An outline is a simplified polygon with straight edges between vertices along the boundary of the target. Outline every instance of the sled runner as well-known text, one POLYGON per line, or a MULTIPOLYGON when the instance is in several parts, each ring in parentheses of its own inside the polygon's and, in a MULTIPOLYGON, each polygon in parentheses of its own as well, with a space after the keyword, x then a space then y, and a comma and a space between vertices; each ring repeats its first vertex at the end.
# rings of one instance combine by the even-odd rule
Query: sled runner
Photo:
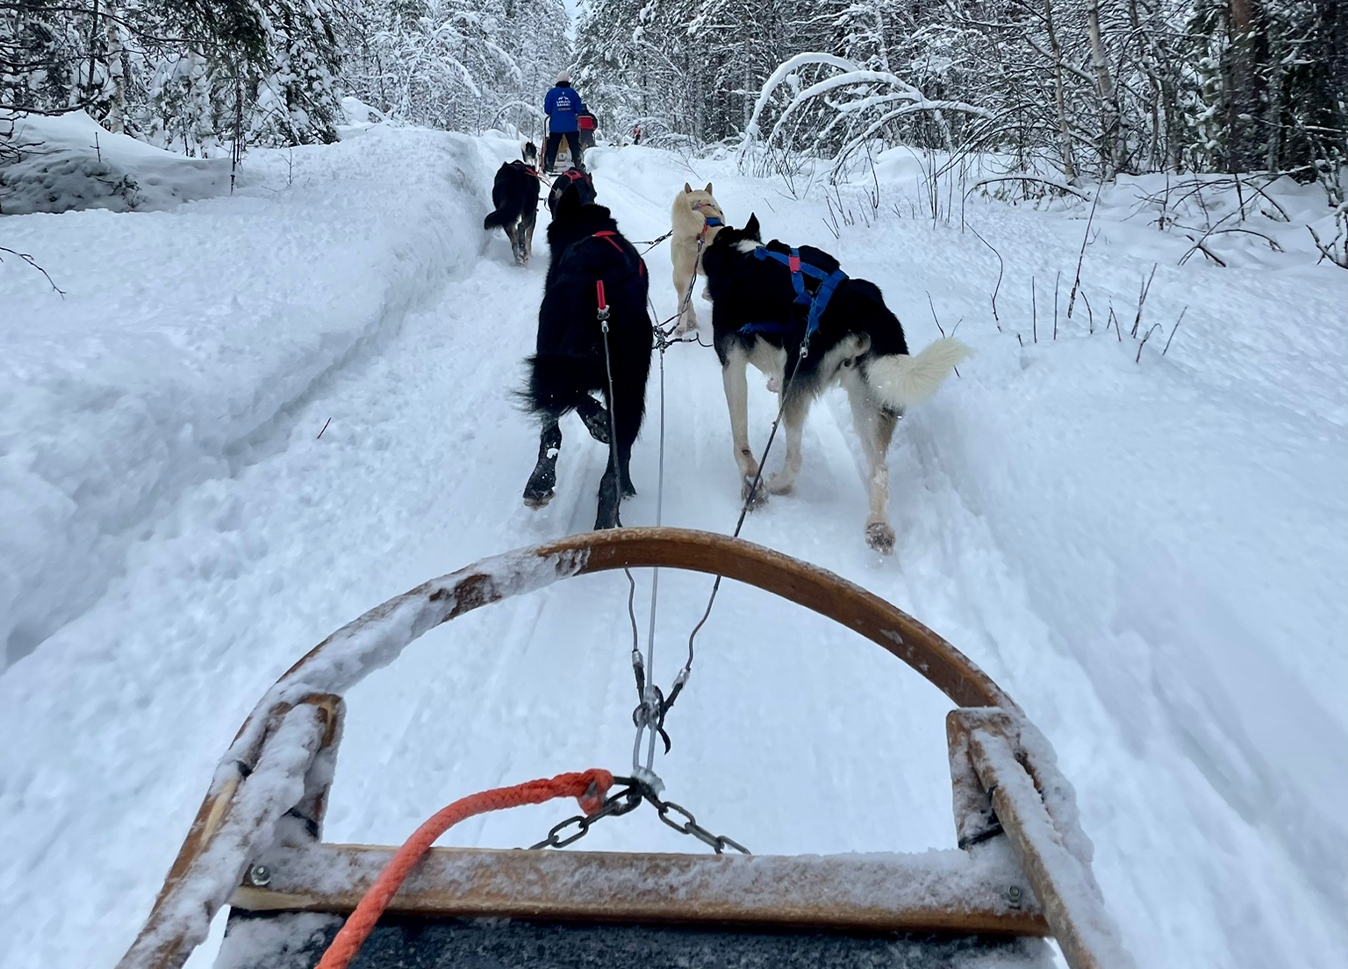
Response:
POLYGON ((226 753, 143 929, 120 963, 120 969, 175 969, 183 964, 222 905, 230 905, 227 933, 216 965, 228 969, 302 969, 322 965, 433 967, 571 967, 625 963, 642 966, 919 967, 1050 967, 1054 937, 1071 969, 1131 968, 1090 868, 1091 845, 1077 825, 1073 791, 1058 771, 1052 749, 1009 697, 954 646, 895 607, 844 579, 774 551, 722 535, 671 528, 632 528, 582 534, 485 560, 419 586, 346 625, 305 655, 263 697, 226 753), (625 813, 650 799, 667 823, 706 842, 716 853, 703 855, 440 848, 397 852, 407 880, 384 893, 393 848, 323 843, 320 830, 337 755, 346 691, 429 629, 481 606, 586 573, 654 566, 715 574, 764 589, 844 624, 910 665, 957 704, 946 719, 957 848, 915 855, 759 856, 739 853, 638 780, 591 771, 466 798, 435 817, 541 800, 560 792, 579 797, 587 814, 559 824, 541 845, 563 846, 601 817, 625 813), (358 907, 372 931, 339 961, 324 951, 358 907))

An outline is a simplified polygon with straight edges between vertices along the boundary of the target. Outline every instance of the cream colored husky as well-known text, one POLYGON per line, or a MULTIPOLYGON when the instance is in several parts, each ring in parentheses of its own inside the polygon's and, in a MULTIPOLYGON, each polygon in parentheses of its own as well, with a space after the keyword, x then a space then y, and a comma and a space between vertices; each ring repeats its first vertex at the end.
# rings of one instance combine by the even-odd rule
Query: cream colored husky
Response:
MULTIPOLYGON (((692 302, 692 293, 697 275, 704 275, 700 254, 713 240, 724 224, 724 217, 721 209, 712 194, 712 184, 708 183, 704 190, 694 190, 686 182, 683 191, 678 194, 673 204, 671 253, 673 266, 673 282, 678 300, 679 315, 675 335, 682 335, 698 327, 697 314, 692 302)), ((704 287, 703 298, 710 299, 704 287)))

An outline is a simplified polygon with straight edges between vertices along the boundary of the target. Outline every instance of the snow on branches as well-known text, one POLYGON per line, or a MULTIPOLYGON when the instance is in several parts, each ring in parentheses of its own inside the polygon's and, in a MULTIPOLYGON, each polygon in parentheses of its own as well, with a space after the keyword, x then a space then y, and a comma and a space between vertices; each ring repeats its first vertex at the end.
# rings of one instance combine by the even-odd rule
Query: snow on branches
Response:
POLYGON ((821 52, 805 52, 791 57, 775 70, 761 88, 742 142, 742 151, 761 141, 766 148, 781 147, 820 151, 831 144, 840 144, 834 163, 840 165, 856 150, 898 119, 915 112, 929 112, 941 129, 947 148, 955 147, 943 115, 947 110, 982 117, 991 114, 984 108, 958 100, 930 99, 919 89, 889 71, 865 69, 844 58, 821 52), (777 115, 770 133, 762 140, 760 121, 783 84, 792 92, 789 100, 777 115), (801 72, 812 67, 837 70, 802 88, 801 72), (809 122, 793 127, 791 123, 813 108, 809 122))

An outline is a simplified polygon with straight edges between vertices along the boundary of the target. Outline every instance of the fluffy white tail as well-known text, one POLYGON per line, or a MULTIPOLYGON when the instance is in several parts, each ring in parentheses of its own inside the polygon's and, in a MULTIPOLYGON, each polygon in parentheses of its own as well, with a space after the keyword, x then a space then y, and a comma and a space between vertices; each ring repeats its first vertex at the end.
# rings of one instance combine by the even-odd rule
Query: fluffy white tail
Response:
POLYGON ((935 341, 915 356, 907 355, 886 355, 871 360, 867 366, 867 381, 884 404, 901 412, 932 397, 956 365, 974 352, 967 345, 954 337, 944 337, 935 341))

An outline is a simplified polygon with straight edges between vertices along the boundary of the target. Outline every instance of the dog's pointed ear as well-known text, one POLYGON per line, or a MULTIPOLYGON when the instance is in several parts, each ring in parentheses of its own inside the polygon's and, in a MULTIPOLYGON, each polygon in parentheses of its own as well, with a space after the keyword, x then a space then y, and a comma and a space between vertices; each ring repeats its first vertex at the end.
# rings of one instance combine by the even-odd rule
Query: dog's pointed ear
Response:
POLYGON ((704 190, 708 195, 712 194, 713 190, 712 183, 708 182, 704 190))
POLYGON ((747 236, 757 241, 761 242, 761 229, 756 214, 752 214, 745 225, 743 231, 747 236))
POLYGON ((684 188, 684 194, 691 194, 693 191, 689 183, 686 182, 684 188))

